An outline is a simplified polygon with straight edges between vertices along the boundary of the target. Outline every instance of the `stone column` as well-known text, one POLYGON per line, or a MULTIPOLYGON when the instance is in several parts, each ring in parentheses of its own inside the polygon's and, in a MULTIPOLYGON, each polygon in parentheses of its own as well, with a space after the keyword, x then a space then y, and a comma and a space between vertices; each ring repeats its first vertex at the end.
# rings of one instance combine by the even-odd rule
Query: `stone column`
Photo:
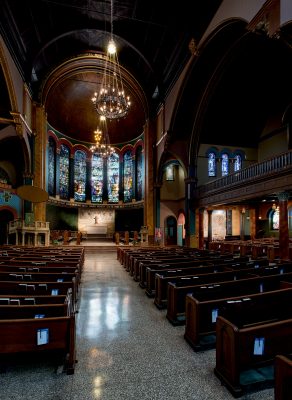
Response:
MULTIPOLYGON (((33 185, 45 190, 47 185, 46 184, 46 171, 47 137, 47 132, 46 128, 47 124, 47 120, 45 111, 44 106, 40 105, 35 105, 35 118, 34 125, 35 129, 34 138, 34 167, 33 174, 34 172, 33 185)), ((46 221, 46 205, 45 201, 40 203, 34 203, 34 215, 36 221, 46 221)))
POLYGON ((208 249, 209 247, 209 243, 212 242, 212 216, 213 210, 207 210, 208 214, 208 249))
POLYGON ((154 243, 154 206, 155 208, 154 199, 154 175, 156 175, 157 169, 156 161, 154 158, 154 142, 153 137, 155 137, 154 132, 154 126, 149 126, 148 122, 144 127, 145 146, 143 156, 144 154, 144 178, 145 182, 144 201, 144 225, 148 227, 149 237, 149 243, 152 244, 154 243))
POLYGON ((280 259, 283 260, 289 260, 289 241, 288 218, 288 208, 287 210, 289 196, 288 192, 281 192, 283 193, 278 193, 279 205, 279 243, 280 259))
POLYGON ((245 237, 245 215, 246 211, 244 207, 243 207, 241 211, 241 215, 240 228, 240 239, 243 241, 245 237))

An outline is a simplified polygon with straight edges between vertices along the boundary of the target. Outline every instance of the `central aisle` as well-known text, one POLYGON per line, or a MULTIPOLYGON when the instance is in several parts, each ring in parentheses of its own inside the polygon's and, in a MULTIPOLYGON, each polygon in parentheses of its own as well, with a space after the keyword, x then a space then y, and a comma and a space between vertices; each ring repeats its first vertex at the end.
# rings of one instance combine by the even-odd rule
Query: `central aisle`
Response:
MULTIPOLYGON (((222 386, 213 373, 215 362, 215 350, 195 354, 184 339, 184 326, 173 327, 166 318, 166 311, 159 311, 139 286, 129 275, 116 259, 116 251, 94 251, 86 249, 86 261, 82 281, 81 298, 77 323, 77 352, 79 361, 76 367, 72 393, 76 391, 83 393, 84 399, 119 400, 141 399, 154 400, 186 400, 190 399, 207 400, 234 399, 224 386, 222 386), (77 379, 82 374, 83 380, 77 379)), ((249 396, 248 399, 258 399, 273 400, 273 390, 267 390, 249 396)))

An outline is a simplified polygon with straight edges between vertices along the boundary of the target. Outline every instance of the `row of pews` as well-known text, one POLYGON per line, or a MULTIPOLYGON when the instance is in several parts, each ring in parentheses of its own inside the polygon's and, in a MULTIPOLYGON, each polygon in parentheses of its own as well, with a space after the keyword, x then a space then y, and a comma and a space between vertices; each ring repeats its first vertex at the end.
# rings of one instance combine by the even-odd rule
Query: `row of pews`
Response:
POLYGON ((74 248, 62 247, 32 247, 0 246, 0 370, 5 371, 11 359, 22 355, 38 356, 45 359, 52 358, 57 370, 73 375, 76 361, 76 349, 75 345, 76 339, 75 316, 79 294, 79 288, 84 261, 84 249, 79 247, 74 248))
POLYGON ((117 258, 129 274, 153 301, 157 309, 166 309, 166 317, 172 325, 185 325, 184 339, 197 352, 216 348, 216 358, 213 372, 235 397, 239 397, 251 391, 274 387, 275 400, 291 400, 292 353, 292 262, 271 262, 264 256, 253 259, 247 254, 224 252, 220 250, 201 250, 189 248, 167 247, 128 248, 118 247, 117 258))

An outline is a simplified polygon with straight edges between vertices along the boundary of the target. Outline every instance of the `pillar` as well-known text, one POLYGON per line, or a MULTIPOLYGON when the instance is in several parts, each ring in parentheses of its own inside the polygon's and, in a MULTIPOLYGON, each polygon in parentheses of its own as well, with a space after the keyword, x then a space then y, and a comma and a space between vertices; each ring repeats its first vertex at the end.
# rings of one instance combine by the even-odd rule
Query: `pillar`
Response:
POLYGON ((209 243, 212 242, 212 216, 213 210, 207 210, 208 214, 208 249, 209 247, 209 243))
POLYGON ((205 208, 200 208, 199 211, 199 249, 204 249, 204 212, 205 208))
MULTIPOLYGON (((34 176, 33 181, 34 186, 36 186, 42 189, 46 190, 47 185, 46 181, 47 177, 46 165, 47 145, 47 121, 45 109, 43 105, 34 105, 35 109, 34 120, 34 141, 33 139, 34 146, 33 172, 34 176)), ((36 221, 46 221, 46 202, 39 203, 34 203, 34 216, 36 221)))
POLYGON ((240 228, 240 239, 243 241, 245 237, 245 215, 246 211, 244 207, 243 207, 241 211, 241 215, 240 228))

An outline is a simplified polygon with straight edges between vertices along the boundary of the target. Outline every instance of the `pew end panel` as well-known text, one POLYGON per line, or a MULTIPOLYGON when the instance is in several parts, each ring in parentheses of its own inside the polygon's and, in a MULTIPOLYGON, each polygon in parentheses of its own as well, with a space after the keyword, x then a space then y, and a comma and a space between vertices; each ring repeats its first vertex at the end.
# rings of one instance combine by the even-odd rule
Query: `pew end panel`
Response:
POLYGON ((290 400, 292 396, 292 355, 290 354, 289 356, 279 355, 275 356, 275 388, 274 390, 275 400, 290 400))
POLYGON ((277 354, 286 354, 292 352, 292 319, 288 319, 279 321, 254 325, 240 329, 234 324, 221 316, 218 316, 216 323, 216 365, 214 369, 215 374, 228 389, 234 397, 239 397, 248 392, 261 390, 265 388, 270 388, 274 386, 274 362, 277 354))
POLYGON ((76 350, 75 345, 76 341, 75 320, 75 315, 70 315, 72 316, 35 319, 5 320, 0 320, 0 359, 3 365, 8 356, 16 355, 31 354, 40 354, 44 357, 56 352, 63 360, 63 371, 69 375, 74 374, 76 359, 76 350), (45 334, 45 340, 41 338, 45 334))

